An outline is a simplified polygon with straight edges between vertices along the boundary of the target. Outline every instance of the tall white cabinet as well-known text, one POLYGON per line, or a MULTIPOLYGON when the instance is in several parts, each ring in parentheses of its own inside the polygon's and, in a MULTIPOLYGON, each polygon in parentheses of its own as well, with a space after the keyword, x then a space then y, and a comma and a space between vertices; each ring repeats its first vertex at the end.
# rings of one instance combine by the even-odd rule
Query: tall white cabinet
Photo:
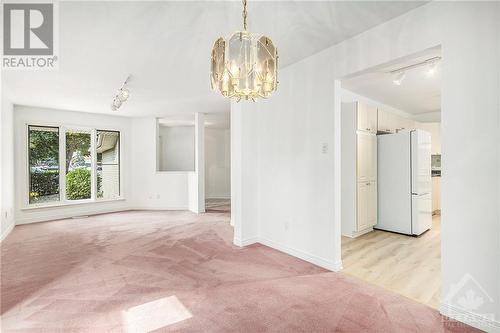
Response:
POLYGON ((341 135, 342 147, 342 234, 349 237, 355 237, 370 231, 377 222, 377 140, 376 135, 378 127, 378 109, 359 102, 342 103, 342 131, 341 135))
POLYGON ((366 230, 370 230, 377 222, 377 140, 376 135, 370 132, 364 132, 358 130, 357 137, 357 224, 356 232, 361 233, 366 230))

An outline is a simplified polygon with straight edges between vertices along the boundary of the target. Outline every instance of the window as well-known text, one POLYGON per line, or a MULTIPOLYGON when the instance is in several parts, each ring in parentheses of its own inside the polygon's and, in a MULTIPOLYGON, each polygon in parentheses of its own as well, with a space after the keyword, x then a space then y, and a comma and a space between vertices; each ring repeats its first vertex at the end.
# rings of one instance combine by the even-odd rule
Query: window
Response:
POLYGON ((120 180, 120 131, 89 129, 28 125, 28 157, 29 183, 28 204, 38 206, 64 204, 71 202, 107 200, 119 199, 121 195, 120 180))
POLYGON ((29 204, 55 202, 60 200, 60 181, 59 176, 60 172, 59 159, 59 127, 28 126, 28 130, 29 152, 28 150, 29 186, 29 204))
POLYGON ((68 130, 65 134, 66 140, 66 148, 65 152, 66 160, 66 200, 80 200, 91 199, 92 193, 92 168, 91 145, 91 133, 89 132, 68 130))
POLYGON ((97 198, 110 199, 116 198, 120 196, 120 150, 119 146, 120 140, 120 133, 116 131, 109 131, 97 130, 96 141, 97 163, 97 198))

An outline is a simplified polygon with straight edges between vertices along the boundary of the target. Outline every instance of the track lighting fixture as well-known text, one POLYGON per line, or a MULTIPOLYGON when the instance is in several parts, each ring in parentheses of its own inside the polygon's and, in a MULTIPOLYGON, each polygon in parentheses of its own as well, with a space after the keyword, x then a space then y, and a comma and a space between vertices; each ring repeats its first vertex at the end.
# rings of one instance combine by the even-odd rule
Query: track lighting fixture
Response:
POLYGON ((437 68, 437 61, 432 61, 431 63, 430 61, 429 67, 427 72, 427 76, 431 77, 434 76, 435 73, 437 68))
POLYGON ((436 73, 439 62, 442 58, 438 56, 426 60, 421 62, 410 65, 395 69, 389 72, 392 76, 392 80, 395 85, 401 85, 406 75, 406 72, 413 69, 424 66, 428 67, 426 74, 429 77, 433 77, 436 73))
POLYGON ((401 85, 403 80, 404 80, 406 73, 403 71, 395 73, 394 72, 393 83, 396 85, 401 85))
POLYGON ((118 91, 118 93, 114 96, 113 101, 111 105, 111 109, 112 111, 116 111, 122 106, 125 101, 127 101, 130 95, 130 92, 127 87, 128 82, 130 78, 130 74, 124 82, 118 91))

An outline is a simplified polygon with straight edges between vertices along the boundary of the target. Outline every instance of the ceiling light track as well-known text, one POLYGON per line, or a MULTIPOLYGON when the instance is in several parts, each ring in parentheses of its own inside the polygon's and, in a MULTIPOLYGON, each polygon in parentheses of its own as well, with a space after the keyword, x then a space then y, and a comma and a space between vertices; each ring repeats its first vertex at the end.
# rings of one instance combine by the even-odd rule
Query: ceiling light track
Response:
POLYGON ((424 61, 410 65, 393 70, 387 73, 393 74, 401 72, 405 72, 411 69, 412 69, 424 66, 429 66, 433 64, 435 64, 441 60, 441 57, 437 56, 437 57, 430 58, 424 61))
POLYGON ((425 66, 428 66, 427 74, 428 78, 434 76, 437 66, 442 57, 436 56, 417 63, 389 71, 388 74, 391 74, 393 77, 393 83, 396 85, 401 85, 406 75, 406 71, 425 66))

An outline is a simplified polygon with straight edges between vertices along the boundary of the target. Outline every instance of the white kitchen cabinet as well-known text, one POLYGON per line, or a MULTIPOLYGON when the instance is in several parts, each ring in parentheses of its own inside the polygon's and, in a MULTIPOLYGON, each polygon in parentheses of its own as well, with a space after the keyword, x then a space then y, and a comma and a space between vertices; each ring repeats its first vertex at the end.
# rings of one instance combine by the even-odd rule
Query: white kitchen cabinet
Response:
POLYGON ((369 228, 368 221, 367 203, 368 199, 368 193, 369 189, 367 184, 370 184, 365 182, 359 182, 357 188, 357 228, 356 233, 363 230, 369 228))
POLYGON ((371 133, 358 131, 357 136, 357 211, 355 236, 361 234, 372 227, 377 223, 377 139, 376 135, 371 133))
POLYGON ((359 182, 357 189, 357 233, 361 232, 374 226, 377 222, 377 182, 359 182))
POLYGON ((415 121, 409 118, 404 118, 403 116, 402 121, 402 126, 405 129, 411 130, 415 129, 415 121))
POLYGON ((391 123, 392 118, 390 113, 384 110, 380 109, 378 109, 378 123, 377 127, 378 131, 390 133, 394 133, 393 130, 392 121, 391 123))
POLYGON ((378 131, 389 133, 395 133, 400 130, 407 129, 411 130, 416 128, 416 124, 414 120, 397 115, 381 109, 378 109, 378 131))
POLYGON ((392 115, 393 118, 392 123, 393 121, 392 127, 394 128, 394 132, 392 133, 405 129, 412 130, 416 128, 416 125, 414 120, 397 115, 392 115))
POLYGON ((377 177, 377 139, 376 135, 369 133, 358 132, 357 137, 357 181, 360 182, 372 181, 376 181, 377 177))
POLYGON ((377 133, 377 108, 360 102, 356 102, 357 112, 357 129, 360 131, 364 131, 372 133, 377 133))
POLYGON ((342 192, 342 207, 341 211, 342 229, 342 235, 349 237, 357 237, 372 230, 377 221, 377 138, 376 134, 377 128, 377 109, 366 107, 356 102, 342 103, 341 130, 342 178, 341 182, 342 192))
POLYGON ((437 213, 440 212, 441 208, 440 209, 441 203, 441 199, 440 201, 441 195, 440 191, 441 183, 441 177, 432 177, 432 209, 433 213, 437 213))
POLYGON ((377 182, 369 182, 367 194, 367 223, 369 227, 372 227, 377 224, 377 215, 378 217, 377 210, 378 205, 377 198, 377 182))

